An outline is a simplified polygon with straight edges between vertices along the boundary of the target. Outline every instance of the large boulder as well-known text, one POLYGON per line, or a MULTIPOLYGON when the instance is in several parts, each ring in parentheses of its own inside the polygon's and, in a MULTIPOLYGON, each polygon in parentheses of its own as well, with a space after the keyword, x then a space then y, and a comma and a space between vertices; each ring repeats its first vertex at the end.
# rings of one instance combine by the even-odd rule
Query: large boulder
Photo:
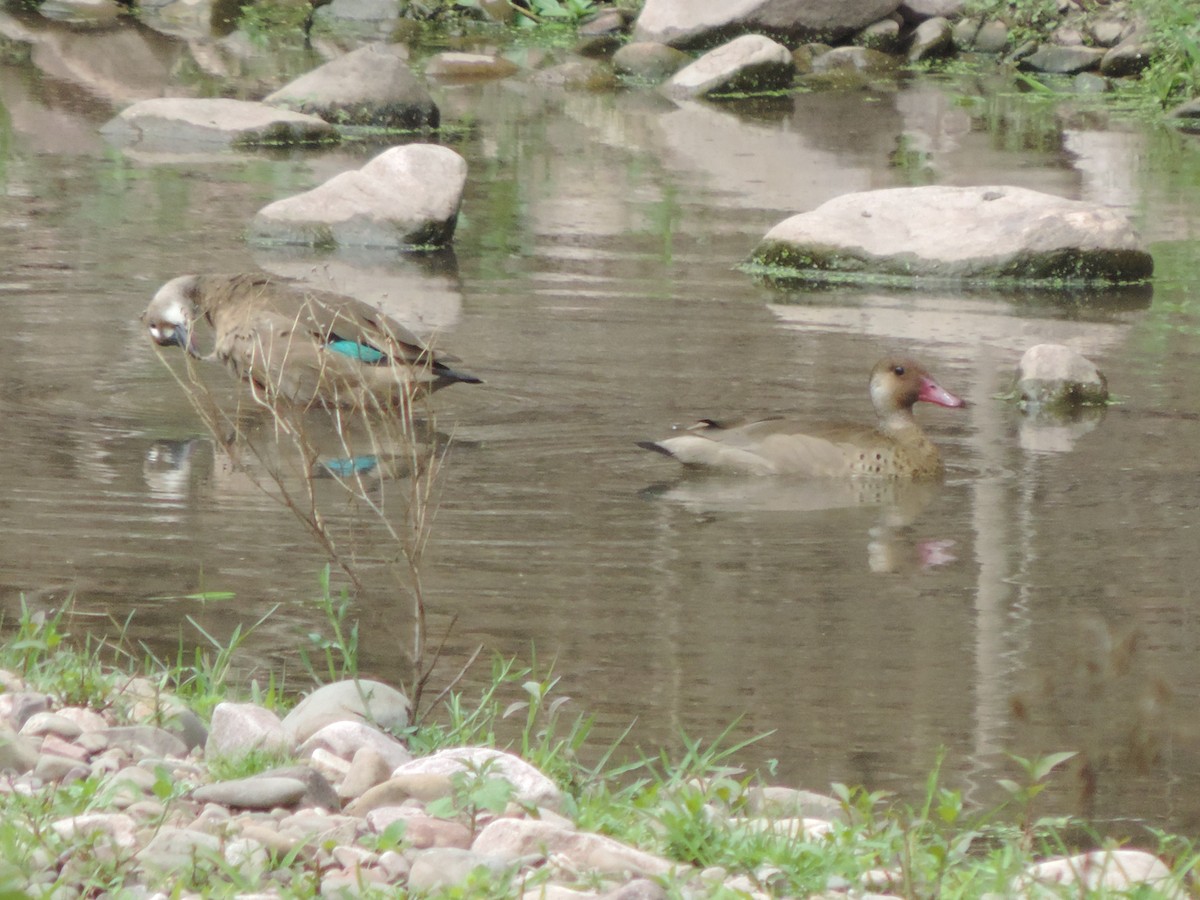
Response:
POLYGON ((346 125, 383 127, 409 130, 436 129, 439 123, 439 111, 425 86, 409 68, 402 56, 404 49, 401 45, 371 44, 335 59, 300 77, 267 96, 264 102, 291 110, 318 116, 328 121, 346 125))
POLYGON ((795 67, 790 50, 766 37, 759 35, 743 35, 709 52, 676 73, 667 82, 663 90, 675 97, 693 97, 740 92, 750 93, 788 88, 792 83, 795 67))
POLYGON ((125 109, 101 128, 102 134, 118 145, 143 148, 187 150, 253 146, 285 146, 335 143, 341 138, 333 126, 317 117, 275 108, 261 103, 228 99, 153 98, 137 102, 125 109))
POLYGON ((953 187, 926 186, 853 193, 834 198, 812 211, 793 216, 772 228, 752 253, 752 262, 784 271, 791 276, 821 281, 882 282, 1019 283, 1057 287, 1102 283, 1138 283, 1150 278, 1154 263, 1134 233, 1128 218, 1117 209, 1010 186, 953 187))
POLYGON ((296 244, 325 247, 353 246, 402 249, 448 245, 453 237, 467 175, 467 162, 452 149, 430 144, 415 144, 386 150, 358 170, 341 173, 313 190, 269 204, 257 213, 250 226, 249 239, 260 244, 296 244))
POLYGON ((634 39, 638 41, 654 41, 687 48, 716 45, 736 35, 754 32, 777 37, 792 44, 820 40, 836 43, 869 25, 893 13, 900 5, 900 0, 646 0, 635 25, 634 39))

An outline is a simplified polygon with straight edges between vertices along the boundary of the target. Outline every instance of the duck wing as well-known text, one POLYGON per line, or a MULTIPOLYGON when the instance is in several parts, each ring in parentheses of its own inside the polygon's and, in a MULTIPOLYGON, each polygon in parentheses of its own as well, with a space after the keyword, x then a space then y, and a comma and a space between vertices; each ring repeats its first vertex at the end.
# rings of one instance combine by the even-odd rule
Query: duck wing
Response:
POLYGON ((786 474, 822 477, 853 474, 855 462, 861 453, 872 453, 884 438, 875 429, 852 425, 837 425, 814 428, 797 421, 775 417, 752 421, 722 422, 708 419, 702 420, 672 436, 643 446, 671 456, 688 466, 754 474, 786 474))

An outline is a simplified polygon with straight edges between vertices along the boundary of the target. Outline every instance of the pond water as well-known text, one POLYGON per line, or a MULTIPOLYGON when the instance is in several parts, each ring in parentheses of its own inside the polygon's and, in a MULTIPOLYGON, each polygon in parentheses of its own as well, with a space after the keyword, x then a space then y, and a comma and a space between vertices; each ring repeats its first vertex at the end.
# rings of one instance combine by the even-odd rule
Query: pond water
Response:
MULTIPOLYGON (((120 105, 139 96, 178 92, 186 44, 129 26, 112 33, 59 33, 56 60, 0 66, 0 409, 0 601, 51 610, 73 595, 77 629, 127 636, 161 653, 203 642, 188 617, 222 641, 275 608, 238 657, 243 672, 287 671, 290 687, 305 686, 295 649, 325 624, 316 600, 325 556, 290 512, 230 468, 136 321, 158 284, 186 271, 313 273, 330 285, 377 301, 457 355, 488 383, 438 393, 437 427, 454 436, 423 574, 435 642, 457 617, 435 680, 449 678, 478 644, 489 654, 551 661, 572 710, 596 714, 599 744, 635 722, 628 744, 648 749, 716 739, 731 722, 735 739, 770 732, 738 757, 752 766, 776 760, 778 782, 824 790, 832 780, 917 796, 944 746, 943 781, 981 804, 999 799, 996 779, 1018 774, 1006 755, 1080 751, 1054 782, 1043 809, 1163 825, 1200 835, 1200 482, 1196 452, 1200 317, 1194 261, 1200 236, 1200 146, 1186 138, 1073 102, 1019 94, 1004 80, 920 78, 870 89, 805 93, 765 102, 671 104, 647 90, 595 95, 513 81, 433 87, 450 144, 470 162, 469 184, 452 256, 318 256, 251 249, 241 232, 257 208, 360 164, 380 146, 305 153, 155 158, 108 148, 97 131, 120 105), (921 183, 1020 185, 1128 209, 1156 256, 1154 291, 1068 296, 782 287, 756 281, 736 267, 772 224, 846 191, 921 183), (824 491, 785 482, 680 479, 674 463, 634 446, 696 416, 797 411, 814 419, 870 420, 865 378, 876 358, 894 348, 914 354, 970 408, 917 411, 948 460, 945 483, 909 491, 824 491), (1022 351, 1039 341, 1069 342, 1106 371, 1119 404, 1071 426, 1031 423, 1001 399, 1022 351), (110 81, 62 62, 86 56, 87 41, 120 41, 110 81), (233 602, 186 599, 201 591, 233 591, 233 602)), ((377 588, 358 600, 365 670, 387 679, 407 677, 405 605, 377 588)), ((389 547, 365 524, 352 549, 369 575, 389 547)), ((486 662, 468 676, 468 689, 487 680, 486 662)))

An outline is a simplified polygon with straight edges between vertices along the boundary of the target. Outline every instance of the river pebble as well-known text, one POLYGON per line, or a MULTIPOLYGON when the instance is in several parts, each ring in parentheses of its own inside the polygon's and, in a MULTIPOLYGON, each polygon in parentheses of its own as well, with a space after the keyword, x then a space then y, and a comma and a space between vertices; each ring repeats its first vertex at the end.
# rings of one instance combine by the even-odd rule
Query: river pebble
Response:
MULTIPOLYGON (((288 735, 280 748, 299 762, 245 778, 212 779, 203 744, 191 748, 169 731, 138 722, 111 725, 77 712, 67 715, 36 703, 5 703, 8 719, 0 722, 30 765, 12 773, 2 789, 35 796, 68 779, 98 777, 97 795, 110 807, 56 820, 49 828, 61 844, 31 860, 42 870, 31 875, 31 884, 57 884, 55 898, 78 896, 96 861, 122 862, 123 890, 147 897, 146 887, 206 859, 213 861, 213 874, 236 871, 246 883, 270 885, 275 862, 286 858, 318 878, 323 895, 352 896, 371 884, 412 892, 461 888, 474 877, 513 877, 515 896, 556 900, 603 897, 607 900, 664 900, 665 890, 655 879, 666 877, 688 884, 687 897, 730 892, 753 899, 783 892, 782 872, 767 864, 746 875, 717 867, 697 869, 601 834, 583 831, 564 813, 562 792, 542 772, 514 755, 483 747, 457 747, 411 761, 401 741, 363 721, 363 711, 345 687, 325 694, 337 700, 310 705, 316 716, 285 726, 268 710, 245 704, 223 704, 215 714, 208 747, 262 749, 264 736, 288 735), (464 808, 452 818, 430 814, 427 804, 445 797, 462 797, 466 778, 502 778, 512 783, 516 799, 502 813, 464 808), (19 719, 27 734, 15 732, 19 719)), ((703 815, 743 831, 782 833, 799 843, 820 843, 845 815, 840 803, 830 796, 778 786, 749 789, 736 814, 718 804, 705 807, 703 815)), ((1114 851, 1040 862, 1012 884, 1017 891, 1038 883, 1101 885, 1132 889, 1161 882, 1170 872, 1156 856, 1136 851, 1114 851)), ((865 873, 856 883, 829 884, 827 896, 882 896, 902 881, 899 871, 880 869, 865 873)), ((407 706, 391 688, 371 695, 385 698, 393 722, 407 722, 407 706)))

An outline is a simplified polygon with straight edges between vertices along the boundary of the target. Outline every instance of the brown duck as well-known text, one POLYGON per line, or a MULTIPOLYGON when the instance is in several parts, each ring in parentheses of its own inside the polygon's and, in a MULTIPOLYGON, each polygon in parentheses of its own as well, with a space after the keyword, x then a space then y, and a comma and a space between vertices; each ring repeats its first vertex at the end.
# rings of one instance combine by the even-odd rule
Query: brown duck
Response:
POLYGON ((407 329, 368 304, 350 297, 305 287, 263 274, 184 275, 167 282, 156 293, 141 318, 152 340, 160 346, 178 345, 199 359, 194 325, 203 318, 212 326, 215 336, 211 357, 221 361, 267 397, 277 396, 298 404, 359 407, 397 405, 403 394, 422 389, 435 390, 457 382, 480 383, 480 379, 452 368, 458 358, 432 350, 407 329))
POLYGON ((920 400, 951 408, 964 407, 966 402, 939 386, 919 363, 904 357, 889 357, 877 362, 870 376, 869 393, 879 420, 875 428, 854 425, 811 428, 781 417, 738 423, 725 423, 704 419, 672 436, 656 442, 642 442, 640 446, 672 457, 689 467, 761 475, 799 475, 817 477, 929 478, 939 476, 943 468, 939 452, 913 417, 913 405, 920 400))

